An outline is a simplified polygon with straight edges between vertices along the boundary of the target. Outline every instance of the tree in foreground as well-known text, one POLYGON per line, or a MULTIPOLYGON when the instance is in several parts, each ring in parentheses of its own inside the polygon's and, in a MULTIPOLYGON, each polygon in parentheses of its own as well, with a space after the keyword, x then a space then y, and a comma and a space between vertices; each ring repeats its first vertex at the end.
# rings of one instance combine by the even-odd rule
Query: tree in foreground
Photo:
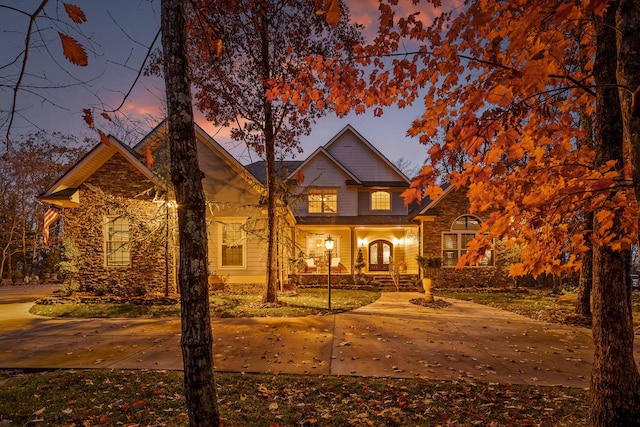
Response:
MULTIPOLYGON (((178 223, 180 235, 180 262, 179 281, 181 296, 181 316, 182 334, 181 343, 183 355, 186 400, 190 426, 218 426, 220 422, 217 406, 213 366, 213 342, 209 312, 207 272, 207 240, 205 216, 205 203, 197 157, 187 53, 186 15, 185 0, 162 0, 162 32, 171 160, 171 175, 178 205, 178 223)), ((49 1, 42 0, 32 13, 22 11, 13 6, 0 5, 2 9, 14 11, 28 17, 28 27, 25 31, 25 42, 14 63, 22 64, 14 81, 11 76, 6 78, 13 95, 5 128, 7 157, 11 149, 10 138, 13 121, 17 113, 18 102, 29 59, 29 52, 33 48, 32 37, 37 27, 36 21, 40 16, 50 19, 44 11, 49 1)), ((62 32, 58 32, 64 56, 75 66, 88 66, 88 58, 84 48, 78 41, 62 32)), ((68 3, 57 2, 62 4, 69 19, 76 24, 83 24, 87 19, 81 8, 68 3)), ((88 108, 84 113, 84 119, 90 127, 94 127, 92 112, 88 108)), ((102 141, 106 143, 106 135, 98 130, 102 141)), ((11 63, 0 68, 11 71, 11 63)), ((105 111, 102 117, 109 118, 105 111)))
MULTIPOLYGON (((633 334, 627 273, 628 250, 637 237, 638 206, 636 201, 640 191, 640 84, 637 52, 640 48, 640 6, 637 1, 556 2, 551 0, 495 2, 469 0, 445 12, 440 1, 424 1, 432 10, 430 22, 421 21, 418 13, 398 18, 394 14, 395 1, 380 0, 380 28, 375 43, 360 50, 363 63, 374 70, 367 78, 333 86, 335 90, 326 101, 361 110, 375 104, 404 106, 423 96, 426 110, 408 131, 428 147, 428 163, 405 194, 408 200, 441 194, 438 165, 449 164, 447 180, 457 187, 467 187, 473 211, 491 213, 483 228, 488 234, 470 243, 468 256, 460 262, 472 262, 490 247, 492 239, 504 240, 508 247, 521 247, 521 261, 510 268, 511 275, 563 274, 579 270, 583 256, 593 244, 593 331, 595 352, 592 376, 590 420, 593 425, 640 425, 640 376, 633 360, 633 334), (584 127, 583 114, 594 119, 593 130, 584 127), (399 52, 399 46, 415 45, 413 52, 399 52), (591 132, 594 136, 593 147, 583 143, 591 132), (588 228, 590 213, 594 215, 593 230, 588 228)), ((336 81, 336 75, 326 75, 327 81, 336 81)))
MULTIPOLYGON (((592 328, 595 348, 594 361, 591 377, 590 408, 590 421, 594 426, 609 425, 640 425, 640 376, 633 355, 634 330, 632 321, 631 288, 629 280, 630 252, 627 248, 613 247, 605 243, 609 233, 602 229, 610 220, 608 211, 600 209, 594 214, 593 274, 593 319, 592 328)), ((596 101, 594 135, 595 161, 597 167, 609 163, 624 177, 625 158, 624 145, 622 106, 616 76, 619 61, 626 60, 619 56, 616 41, 616 17, 618 2, 611 2, 602 16, 592 17, 596 40, 596 51, 593 70, 596 90, 596 101)), ((616 215, 612 219, 611 232, 624 235, 623 223, 616 215)))
POLYGON ((321 102, 326 94, 326 86, 304 67, 304 58, 317 56, 330 60, 351 61, 353 46, 361 41, 359 26, 349 23, 349 11, 342 0, 282 0, 268 1, 227 0, 216 2, 193 1, 189 16, 189 49, 196 104, 211 122, 219 126, 232 126, 231 138, 243 142, 265 159, 267 183, 266 261, 267 266, 264 302, 277 302, 277 252, 278 208, 283 204, 276 164, 276 157, 300 151, 299 137, 309 134, 313 122, 328 111, 309 102, 305 109, 298 109, 296 97, 321 102), (304 78, 297 91, 270 96, 280 83, 290 81, 304 74, 304 78))
POLYGON ((198 160, 192 107, 191 88, 188 68, 186 24, 186 2, 182 0, 162 0, 162 16, 161 20, 165 83, 166 87, 168 132, 171 162, 170 171, 176 197, 180 240, 179 284, 181 297, 181 344, 183 356, 185 392, 190 426, 218 426, 220 422, 216 398, 213 357, 213 340, 210 319, 208 292, 206 212, 206 205, 198 160))

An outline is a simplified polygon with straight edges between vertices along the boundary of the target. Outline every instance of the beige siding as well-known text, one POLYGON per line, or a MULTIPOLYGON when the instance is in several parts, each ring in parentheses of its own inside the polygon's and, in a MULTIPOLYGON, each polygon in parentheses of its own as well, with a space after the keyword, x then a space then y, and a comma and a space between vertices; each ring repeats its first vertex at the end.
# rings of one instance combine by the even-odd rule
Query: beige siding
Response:
POLYGON ((379 154, 374 152, 351 131, 347 131, 337 140, 332 143, 327 150, 361 180, 368 181, 394 181, 402 178, 381 158, 379 154))
POLYGON ((222 282, 231 285, 235 283, 264 283, 266 276, 265 241, 251 232, 245 232, 245 239, 243 243, 243 266, 233 267, 223 267, 221 263, 221 244, 220 223, 227 222, 240 222, 253 231, 263 236, 265 234, 264 227, 266 213, 260 205, 261 194, 259 189, 244 174, 243 170, 229 164, 217 153, 208 149, 200 149, 199 154, 200 168, 206 173, 203 183, 208 205, 208 239, 210 280, 214 283, 222 282))
POLYGON ((358 209, 359 215, 408 215, 408 209, 404 204, 404 200, 401 196, 403 190, 400 191, 382 190, 390 193, 391 200, 391 210, 387 211, 373 210, 371 208, 371 195, 375 190, 363 190, 358 193, 358 209))
MULTIPOLYGON (((324 155, 319 155, 302 170, 305 177, 303 187, 298 187, 296 190, 304 193, 305 189, 311 187, 317 187, 335 189, 337 190, 338 204, 338 215, 345 216, 352 216, 357 215, 358 205, 357 189, 347 187, 346 181, 349 177, 333 162, 324 155)), ((303 216, 308 215, 307 202, 307 198, 303 196, 297 199, 292 206, 295 210, 297 215, 303 216)))
POLYGON ((218 282, 221 281, 228 284, 239 283, 264 283, 266 278, 266 241, 262 239, 251 232, 245 232, 243 244, 243 256, 244 266, 234 267, 222 266, 221 257, 222 240, 221 231, 221 223, 230 222, 241 222, 247 227, 256 228, 260 228, 262 224, 262 220, 258 225, 246 217, 226 217, 218 216, 214 217, 210 216, 208 223, 209 235, 208 233, 209 263, 210 275, 214 277, 214 281, 218 282))
MULTIPOLYGON (((244 177, 239 174, 235 169, 231 167, 213 152, 207 149, 201 149, 199 152, 199 160, 201 169, 205 172, 205 178, 203 181, 203 186, 205 194, 208 200, 221 203, 231 203, 237 206, 232 208, 236 210, 238 205, 257 204, 260 198, 260 192, 251 186, 244 177)), ((226 206, 220 206, 223 210, 226 206)))

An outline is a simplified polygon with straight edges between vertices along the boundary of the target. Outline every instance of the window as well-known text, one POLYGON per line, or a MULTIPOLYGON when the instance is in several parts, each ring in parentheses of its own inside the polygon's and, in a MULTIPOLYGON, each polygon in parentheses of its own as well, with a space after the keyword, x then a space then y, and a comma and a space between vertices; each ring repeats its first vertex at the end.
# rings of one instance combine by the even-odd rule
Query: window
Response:
MULTIPOLYGON (((469 215, 465 215, 455 220, 452 225, 451 231, 442 233, 442 250, 443 266, 455 266, 463 255, 467 253, 467 244, 476 237, 477 233, 481 226, 481 221, 476 217, 469 215)), ((475 266, 488 266, 493 265, 493 251, 489 249, 475 266)))
POLYGON ((333 189, 308 189, 308 213, 322 213, 337 214, 337 190, 333 189))
POLYGON ((244 265, 244 234, 242 228, 242 223, 221 223, 221 267, 240 267, 244 265))
POLYGON ((128 218, 121 216, 116 217, 106 217, 106 230, 105 235, 106 257, 106 266, 129 266, 131 261, 130 248, 130 241, 129 222, 128 218))
POLYGON ((391 209, 391 200, 390 193, 385 191, 376 191, 371 194, 371 210, 387 210, 387 211, 391 209))
MULTIPOLYGON (((327 252, 325 246, 325 242, 328 236, 329 235, 315 235, 307 237, 306 244, 307 256, 315 258, 318 262, 326 258, 327 252)), ((333 256, 336 257, 339 252, 340 238, 335 235, 331 236, 334 241, 334 247, 332 251, 333 256)))

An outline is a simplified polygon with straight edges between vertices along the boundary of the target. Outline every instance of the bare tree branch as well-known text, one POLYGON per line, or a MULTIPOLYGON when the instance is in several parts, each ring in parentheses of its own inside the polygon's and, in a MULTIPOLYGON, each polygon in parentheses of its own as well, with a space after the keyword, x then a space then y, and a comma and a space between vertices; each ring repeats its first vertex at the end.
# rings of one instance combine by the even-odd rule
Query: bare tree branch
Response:
POLYGON ((10 148, 10 134, 12 125, 15 117, 15 113, 17 102, 17 98, 27 65, 31 39, 32 30, 36 19, 41 13, 48 2, 48 0, 43 0, 36 10, 30 15, 30 19, 25 39, 25 45, 20 73, 19 72, 18 80, 13 89, 13 94, 11 108, 9 113, 10 115, 9 121, 5 137, 6 139, 6 151, 9 152, 10 148))

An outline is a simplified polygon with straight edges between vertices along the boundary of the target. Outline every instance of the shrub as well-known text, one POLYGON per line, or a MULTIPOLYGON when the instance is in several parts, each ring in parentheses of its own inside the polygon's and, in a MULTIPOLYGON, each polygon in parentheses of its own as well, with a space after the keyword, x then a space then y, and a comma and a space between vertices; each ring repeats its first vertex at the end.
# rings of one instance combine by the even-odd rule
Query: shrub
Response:
POLYGON ((71 295, 79 289, 79 284, 76 279, 81 265, 81 257, 79 249, 71 239, 64 239, 60 251, 60 262, 57 263, 55 267, 58 274, 63 283, 61 290, 68 295, 71 295))
POLYGON ((109 291, 109 286, 103 283, 99 283, 101 284, 98 284, 93 287, 93 291, 96 296, 102 296, 106 295, 109 291))
POLYGON ((435 256, 418 256, 416 259, 419 265, 422 269, 424 273, 424 277, 433 279, 434 286, 439 278, 439 273, 442 266, 442 258, 435 256))
POLYGON ((146 287, 144 285, 140 285, 133 288, 133 292, 134 296, 139 297, 145 296, 146 295, 148 291, 146 287))
POLYGON ((356 284, 363 284, 365 281, 365 275, 362 270, 366 267, 366 262, 364 261, 364 257, 363 253, 362 248, 358 248, 356 259, 354 265, 354 280, 356 284))
POLYGON ((63 295, 67 296, 71 296, 76 292, 79 290, 80 286, 78 282, 74 280, 72 280, 68 282, 64 282, 61 286, 59 290, 63 295))
POLYGON ((23 280, 23 276, 20 270, 14 270, 11 275, 11 278, 13 283, 17 283, 23 280))

